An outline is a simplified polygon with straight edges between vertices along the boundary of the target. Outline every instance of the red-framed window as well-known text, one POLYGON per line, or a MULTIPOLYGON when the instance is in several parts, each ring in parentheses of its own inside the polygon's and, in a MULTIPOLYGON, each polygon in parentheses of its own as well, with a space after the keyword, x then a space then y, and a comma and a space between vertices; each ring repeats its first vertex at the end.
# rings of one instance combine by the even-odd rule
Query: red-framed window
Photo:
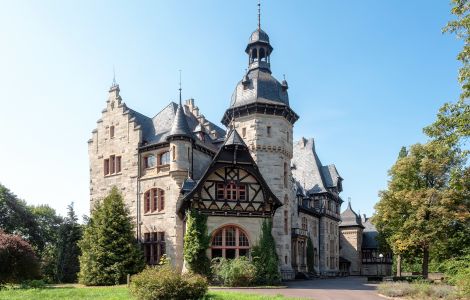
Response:
POLYGON ((230 200, 235 201, 237 200, 242 201, 246 201, 247 199, 247 190, 246 185, 242 184, 238 184, 238 185, 233 182, 230 182, 226 184, 222 183, 217 183, 216 189, 217 195, 217 200, 230 200))
POLYGON ((144 193, 144 213, 146 213, 159 212, 164 210, 165 202, 165 194, 163 189, 157 188, 152 188, 144 193))
POLYGON ((231 259, 242 256, 248 256, 250 249, 250 245, 247 234, 240 228, 236 226, 230 225, 219 229, 213 234, 211 244, 211 258, 221 257, 231 259))
POLYGON ((143 242, 144 248, 144 257, 147 264, 152 265, 158 264, 160 260, 162 255, 166 253, 165 240, 165 232, 148 232, 144 234, 144 238, 143 242))
POLYGON ((122 168, 121 163, 121 156, 112 155, 108 158, 104 159, 104 165, 103 163, 104 168, 103 169, 105 177, 107 175, 108 175, 120 173, 122 168))

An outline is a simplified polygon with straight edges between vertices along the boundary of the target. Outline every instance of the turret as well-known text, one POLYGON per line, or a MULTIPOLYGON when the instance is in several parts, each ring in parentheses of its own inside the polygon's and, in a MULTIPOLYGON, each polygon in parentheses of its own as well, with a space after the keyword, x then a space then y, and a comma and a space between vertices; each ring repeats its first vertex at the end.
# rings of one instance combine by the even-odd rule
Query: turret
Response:
POLYGON ((194 137, 188 125, 183 105, 181 99, 181 88, 180 86, 179 104, 176 111, 171 130, 167 138, 170 145, 170 173, 175 173, 192 175, 192 154, 193 152, 192 145, 194 141, 194 137))

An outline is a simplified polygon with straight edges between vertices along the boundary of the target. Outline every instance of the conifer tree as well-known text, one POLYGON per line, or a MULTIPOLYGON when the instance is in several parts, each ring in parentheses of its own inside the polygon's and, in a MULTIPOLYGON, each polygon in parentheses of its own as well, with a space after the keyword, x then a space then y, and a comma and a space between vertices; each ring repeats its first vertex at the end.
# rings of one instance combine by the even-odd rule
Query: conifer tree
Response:
POLYGON ((265 219, 262 224, 262 227, 260 239, 258 245, 254 247, 252 252, 253 262, 257 270, 257 277, 258 281, 262 284, 266 284, 270 285, 279 283, 281 278, 278 265, 278 257, 276 251, 275 241, 271 233, 272 227, 271 220, 265 219))
POLYGON ((79 281, 86 285, 111 285, 125 282, 127 274, 134 274, 142 270, 144 265, 143 256, 136 242, 133 231, 134 227, 129 212, 124 203, 122 196, 114 186, 109 195, 95 206, 88 223, 85 228, 83 237, 79 244, 82 253, 80 257, 80 266, 79 281))
POLYGON ((314 271, 314 248, 312 240, 309 235, 307 242, 307 264, 308 272, 313 273, 314 271))
POLYGON ((78 219, 73 208, 73 202, 68 207, 68 211, 67 216, 64 221, 59 230, 59 234, 57 246, 57 258, 55 270, 56 276, 56 281, 61 282, 71 283, 77 281, 77 276, 80 269, 79 262, 80 249, 78 246, 78 242, 82 236, 82 228, 77 222, 78 219))

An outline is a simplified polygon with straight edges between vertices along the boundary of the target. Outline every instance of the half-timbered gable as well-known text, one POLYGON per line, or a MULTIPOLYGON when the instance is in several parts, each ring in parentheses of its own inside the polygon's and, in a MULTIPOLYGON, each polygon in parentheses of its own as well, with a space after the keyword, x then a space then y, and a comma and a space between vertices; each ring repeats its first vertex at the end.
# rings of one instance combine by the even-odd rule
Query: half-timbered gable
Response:
MULTIPOLYGON (((271 217, 277 208, 282 204, 272 192, 263 178, 249 152, 247 147, 235 129, 232 129, 229 133, 227 138, 212 162, 201 179, 197 182, 191 190, 182 189, 182 193, 185 194, 179 210, 180 215, 184 215, 185 210, 192 208, 209 215, 236 216, 252 216, 271 217)), ((188 179, 185 185, 192 181, 192 179, 188 179)))

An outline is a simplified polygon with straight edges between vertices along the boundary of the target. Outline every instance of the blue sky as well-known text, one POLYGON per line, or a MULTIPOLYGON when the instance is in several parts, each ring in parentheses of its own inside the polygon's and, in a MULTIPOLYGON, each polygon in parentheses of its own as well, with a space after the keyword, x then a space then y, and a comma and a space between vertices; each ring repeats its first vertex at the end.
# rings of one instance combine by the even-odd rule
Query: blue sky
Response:
MULTIPOLYGON (((178 95, 178 69, 183 69, 183 94, 185 98, 193 97, 205 117, 219 123, 236 84, 242 77, 248 62, 244 51, 249 35, 256 27, 256 1, 3 1, 0 13, 0 182, 31 204, 47 203, 64 215, 68 203, 74 202, 79 215, 88 213, 89 185, 87 143, 104 107, 108 89, 112 81, 114 65, 123 98, 128 106, 151 117, 178 95)), ((451 17, 449 1, 390 1, 363 0, 359 1, 262 1, 262 28, 269 34, 274 50, 271 58, 273 75, 279 79, 285 74, 288 81, 291 107, 301 116, 295 127, 295 139, 305 136, 315 138, 317 151, 324 164, 335 163, 344 180, 343 200, 351 196, 354 210, 371 215, 379 191, 387 185, 387 171, 394 162, 401 146, 426 140, 421 128, 433 122, 438 108, 445 102, 456 100, 460 91, 456 79, 459 65, 455 58, 462 45, 454 36, 441 34, 441 29, 451 17)))

